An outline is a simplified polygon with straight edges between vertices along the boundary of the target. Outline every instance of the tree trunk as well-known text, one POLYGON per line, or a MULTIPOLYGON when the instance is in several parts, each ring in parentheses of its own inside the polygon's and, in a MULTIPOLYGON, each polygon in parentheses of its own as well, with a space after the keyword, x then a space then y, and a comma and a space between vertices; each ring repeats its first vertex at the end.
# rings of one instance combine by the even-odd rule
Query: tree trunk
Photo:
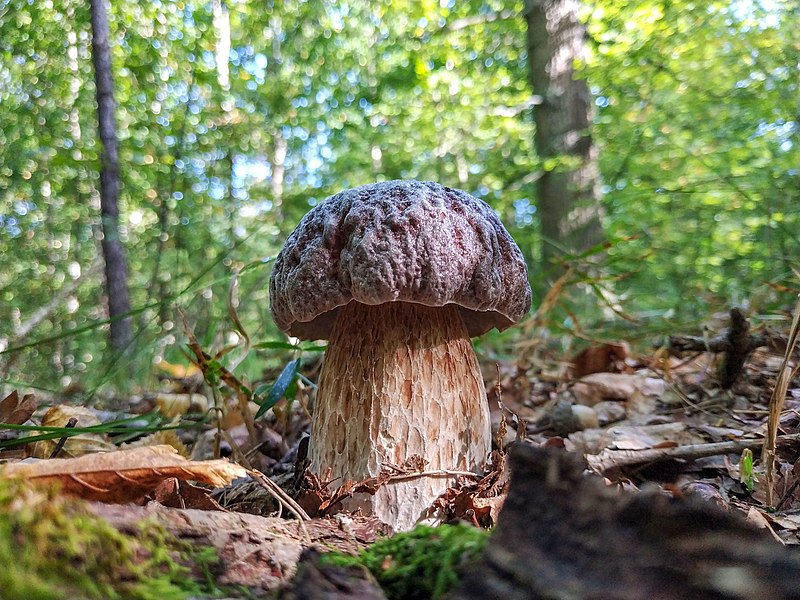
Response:
POLYGON ((560 275, 553 260, 588 249, 602 240, 600 193, 596 151, 589 132, 592 115, 590 97, 586 81, 575 78, 574 62, 583 56, 585 29, 578 20, 579 0, 525 0, 525 14, 528 26, 528 53, 530 81, 534 91, 543 100, 534 110, 536 129, 534 142, 538 155, 545 164, 544 174, 538 181, 538 205, 542 239, 541 257, 546 276, 560 275))
POLYGON ((126 316, 130 311, 130 304, 127 279, 128 273, 126 260, 119 232, 119 217, 118 202, 120 183, 115 114, 116 105, 113 93, 113 82, 111 72, 111 57, 109 45, 109 27, 106 0, 91 0, 92 53, 94 66, 98 109, 98 128, 102 146, 100 180, 101 214, 103 235, 102 246, 105 261, 106 289, 110 320, 110 344, 115 349, 124 349, 132 340, 131 316, 126 316))
POLYGON ((273 133, 273 145, 272 160, 271 164, 272 172, 270 183, 272 198, 272 216, 276 223, 280 223, 283 219, 282 210, 284 187, 286 160, 288 149, 288 142, 283 136, 279 129, 273 133))
POLYGON ((230 84, 229 65, 231 45, 231 35, 230 16, 227 4, 224 0, 213 0, 212 4, 213 24, 216 37, 215 56, 215 62, 217 70, 217 76, 218 82, 222 90, 226 92, 230 92, 230 84))

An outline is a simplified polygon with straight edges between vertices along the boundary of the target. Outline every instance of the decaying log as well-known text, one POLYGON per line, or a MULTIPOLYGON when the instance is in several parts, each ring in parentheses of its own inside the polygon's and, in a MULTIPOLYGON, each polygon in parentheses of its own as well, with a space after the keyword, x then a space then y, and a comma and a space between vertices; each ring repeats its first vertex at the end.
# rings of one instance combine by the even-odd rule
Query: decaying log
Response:
MULTIPOLYGON (((247 587, 256 595, 280 588, 289 582, 294 575, 301 552, 311 545, 317 544, 323 547, 354 554, 366 547, 365 540, 361 540, 349 529, 357 529, 362 517, 352 517, 354 522, 347 531, 334 519, 315 519, 304 522, 239 513, 169 508, 153 503, 145 507, 107 504, 92 502, 86 504, 91 511, 125 533, 137 535, 143 521, 154 521, 180 540, 186 540, 196 546, 213 547, 220 562, 215 567, 215 580, 218 584, 247 587)), ((365 529, 374 529, 374 521, 370 524, 365 529)))
POLYGON ((762 531, 747 526, 743 519, 694 498, 677 500, 659 493, 630 493, 606 486, 601 477, 585 474, 586 465, 578 454, 517 444, 510 453, 512 480, 508 497, 486 551, 475 565, 465 571, 459 587, 448 596, 449 600, 515 600, 558 599, 648 600, 657 598, 728 599, 777 599, 800 598, 800 560, 762 531))
POLYGON ((364 566, 339 567, 324 565, 319 560, 320 555, 315 549, 307 549, 301 556, 296 575, 293 579, 291 587, 284 589, 279 595, 280 600, 386 600, 386 596, 368 570, 364 566))
POLYGON ((723 388, 728 389, 735 383, 742 371, 745 362, 749 354, 755 349, 765 346, 774 346, 780 343, 781 338, 772 332, 766 331, 756 335, 750 334, 750 323, 741 309, 733 307, 730 311, 730 326, 713 338, 708 339, 697 336, 680 335, 670 336, 669 341, 669 350, 676 352, 694 351, 701 352, 711 352, 724 354, 724 358, 719 370, 719 381, 723 388))

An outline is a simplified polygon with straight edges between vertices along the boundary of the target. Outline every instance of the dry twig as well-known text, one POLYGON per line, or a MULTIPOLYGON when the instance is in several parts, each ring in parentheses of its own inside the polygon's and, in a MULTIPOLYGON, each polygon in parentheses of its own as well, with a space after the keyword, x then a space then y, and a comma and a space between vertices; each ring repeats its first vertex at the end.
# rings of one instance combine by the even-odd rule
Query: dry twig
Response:
MULTIPOLYGON (((586 460, 590 468, 598 474, 602 474, 612 468, 639 465, 667 460, 688 460, 731 453, 740 453, 747 449, 757 449, 764 445, 764 439, 749 439, 715 443, 686 445, 667 448, 655 448, 639 450, 620 450, 606 449, 596 455, 586 455, 586 460)), ((777 442, 786 443, 800 441, 800 434, 792 434, 778 437, 777 442)))
POLYGON ((311 517, 307 514, 305 510, 301 507, 279 486, 274 482, 259 471, 251 468, 248 473, 251 477, 257 481, 281 504, 287 507, 301 523, 304 521, 310 521, 311 517))

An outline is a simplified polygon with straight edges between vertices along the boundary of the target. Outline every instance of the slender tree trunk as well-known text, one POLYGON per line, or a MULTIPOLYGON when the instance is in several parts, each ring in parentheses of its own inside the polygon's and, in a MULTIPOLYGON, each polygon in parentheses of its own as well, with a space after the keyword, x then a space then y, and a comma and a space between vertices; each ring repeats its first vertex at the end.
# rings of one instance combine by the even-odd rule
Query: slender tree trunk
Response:
POLYGON ((288 142, 283 136, 280 130, 276 130, 273 134, 273 148, 271 165, 272 173, 270 184, 272 196, 272 214, 276 223, 282 222, 282 209, 284 189, 285 171, 285 166, 288 149, 288 142))
POLYGON ((580 252, 602 241, 600 191, 596 152, 589 131, 592 115, 592 107, 586 81, 575 78, 573 63, 582 57, 584 50, 585 30, 578 18, 579 0, 525 0, 525 14, 528 26, 529 77, 534 91, 543 101, 533 109, 536 127, 534 143, 542 161, 554 161, 554 167, 548 168, 538 182, 538 206, 542 238, 542 260, 546 275, 557 275, 554 259, 580 252))
POLYGON ((216 36, 215 57, 217 72, 218 83, 225 92, 229 92, 230 88, 229 62, 230 58, 231 42, 231 35, 230 16, 227 4, 225 0, 212 0, 212 6, 213 24, 216 36))
POLYGON ((112 77, 107 0, 91 0, 92 54, 95 73, 99 134, 102 144, 100 182, 100 198, 103 236, 102 247, 105 261, 106 289, 109 315, 111 319, 110 334, 110 345, 116 349, 124 349, 132 339, 131 317, 125 315, 130 312, 130 302, 128 288, 128 269, 119 231, 119 214, 118 203, 120 183, 115 114, 116 107, 112 77))

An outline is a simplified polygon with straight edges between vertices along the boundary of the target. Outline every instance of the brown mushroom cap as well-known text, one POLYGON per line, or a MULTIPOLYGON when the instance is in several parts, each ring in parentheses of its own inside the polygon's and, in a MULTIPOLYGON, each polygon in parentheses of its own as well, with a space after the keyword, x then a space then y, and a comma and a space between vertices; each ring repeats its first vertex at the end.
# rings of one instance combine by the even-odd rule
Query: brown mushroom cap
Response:
POLYGON ((275 263, 270 283, 271 309, 275 322, 286 333, 304 339, 327 339, 339 307, 354 301, 369 305, 398 301, 434 306, 453 304, 458 306, 470 336, 480 335, 493 327, 502 330, 519 320, 530 309, 531 293, 524 256, 489 205, 467 193, 430 182, 396 180, 357 187, 329 197, 310 211, 288 238, 275 263))

